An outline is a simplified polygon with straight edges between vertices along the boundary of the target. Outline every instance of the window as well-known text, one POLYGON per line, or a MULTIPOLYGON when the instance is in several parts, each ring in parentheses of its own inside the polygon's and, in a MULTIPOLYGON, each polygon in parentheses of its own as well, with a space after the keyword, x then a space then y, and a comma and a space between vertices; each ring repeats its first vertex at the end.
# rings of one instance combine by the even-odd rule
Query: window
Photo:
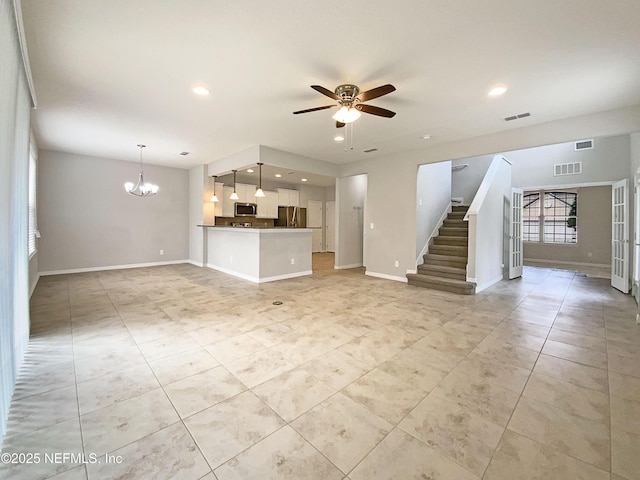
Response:
POLYGON ((37 229, 36 206, 36 189, 37 167, 36 161, 32 149, 30 149, 29 162, 29 174, 28 197, 28 250, 30 258, 36 251, 36 239, 37 229))
POLYGON ((577 193, 570 191, 541 191, 539 192, 528 192, 524 194, 523 211, 523 240, 529 242, 537 242, 557 244, 577 244, 577 193))
POLYGON ((523 194, 523 241, 530 242, 539 242, 540 238, 540 192, 532 192, 523 194))

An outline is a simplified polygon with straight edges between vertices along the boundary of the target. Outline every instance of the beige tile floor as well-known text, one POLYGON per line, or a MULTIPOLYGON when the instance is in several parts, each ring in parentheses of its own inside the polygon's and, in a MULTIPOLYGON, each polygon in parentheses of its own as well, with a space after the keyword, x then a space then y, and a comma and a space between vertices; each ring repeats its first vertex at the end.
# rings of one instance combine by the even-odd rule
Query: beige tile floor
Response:
POLYGON ((331 479, 366 480, 389 479, 502 479, 640 479, 640 326, 635 325, 635 301, 610 288, 608 280, 549 268, 527 267, 522 279, 502 282, 475 296, 462 297, 364 276, 362 270, 333 271, 331 255, 315 256, 313 276, 259 285, 189 265, 180 265, 41 278, 32 300, 32 339, 17 383, 2 452, 39 455, 39 462, 0 466, 0 478, 111 479, 331 479))

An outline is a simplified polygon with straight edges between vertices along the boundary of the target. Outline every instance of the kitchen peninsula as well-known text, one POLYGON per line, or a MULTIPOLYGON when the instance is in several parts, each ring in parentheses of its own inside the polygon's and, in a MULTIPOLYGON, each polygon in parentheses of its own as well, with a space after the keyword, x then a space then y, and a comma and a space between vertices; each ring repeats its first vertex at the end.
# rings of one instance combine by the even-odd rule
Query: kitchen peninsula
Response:
POLYGON ((204 264, 210 268, 257 283, 261 283, 312 274, 312 229, 304 228, 270 227, 257 227, 198 225, 203 228, 204 252, 204 264))

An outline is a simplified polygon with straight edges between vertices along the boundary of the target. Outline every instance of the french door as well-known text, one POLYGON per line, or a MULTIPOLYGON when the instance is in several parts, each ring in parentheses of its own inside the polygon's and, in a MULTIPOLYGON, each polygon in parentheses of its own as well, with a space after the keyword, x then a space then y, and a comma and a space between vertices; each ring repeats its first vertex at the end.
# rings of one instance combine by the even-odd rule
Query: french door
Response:
POLYGON ((522 276, 523 270, 523 239, 522 235, 523 227, 523 219, 522 215, 523 205, 523 189, 512 188, 511 201, 511 211, 509 231, 509 279, 516 278, 522 276))
POLYGON ((629 215, 628 206, 628 189, 629 183, 627 178, 613 184, 612 189, 612 256, 611 279, 611 285, 625 294, 629 292, 629 262, 628 219, 629 215))

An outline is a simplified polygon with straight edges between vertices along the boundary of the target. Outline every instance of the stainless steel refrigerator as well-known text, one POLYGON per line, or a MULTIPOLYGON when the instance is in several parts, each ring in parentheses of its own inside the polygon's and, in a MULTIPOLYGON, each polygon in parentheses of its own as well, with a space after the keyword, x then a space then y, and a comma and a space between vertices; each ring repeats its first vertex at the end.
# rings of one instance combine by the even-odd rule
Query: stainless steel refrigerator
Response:
POLYGON ((300 207, 288 207, 278 206, 278 218, 276 221, 276 226, 294 228, 306 228, 307 224, 307 209, 300 207))

